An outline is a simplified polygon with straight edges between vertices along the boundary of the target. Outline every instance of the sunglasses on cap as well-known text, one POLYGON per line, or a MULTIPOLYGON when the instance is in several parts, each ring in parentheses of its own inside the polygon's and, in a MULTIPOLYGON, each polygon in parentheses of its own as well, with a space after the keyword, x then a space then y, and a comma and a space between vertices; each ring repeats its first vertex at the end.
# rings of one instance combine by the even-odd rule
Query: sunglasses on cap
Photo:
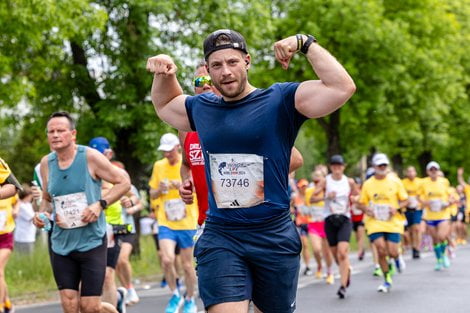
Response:
POLYGON ((380 164, 376 166, 378 167, 386 167, 389 165, 387 164, 383 163, 385 164, 380 164))
POLYGON ((193 82, 195 87, 203 87, 205 84, 212 85, 210 76, 206 76, 208 75, 204 76, 200 76, 195 78, 193 82))

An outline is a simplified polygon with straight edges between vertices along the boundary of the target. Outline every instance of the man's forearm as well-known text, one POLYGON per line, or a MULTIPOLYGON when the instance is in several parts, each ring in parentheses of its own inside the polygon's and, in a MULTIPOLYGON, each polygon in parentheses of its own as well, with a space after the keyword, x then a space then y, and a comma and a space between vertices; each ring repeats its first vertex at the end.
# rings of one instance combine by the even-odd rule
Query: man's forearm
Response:
POLYGON ((109 191, 103 198, 108 204, 111 204, 117 201, 129 191, 131 186, 129 181, 126 179, 121 182, 114 185, 113 186, 109 191))

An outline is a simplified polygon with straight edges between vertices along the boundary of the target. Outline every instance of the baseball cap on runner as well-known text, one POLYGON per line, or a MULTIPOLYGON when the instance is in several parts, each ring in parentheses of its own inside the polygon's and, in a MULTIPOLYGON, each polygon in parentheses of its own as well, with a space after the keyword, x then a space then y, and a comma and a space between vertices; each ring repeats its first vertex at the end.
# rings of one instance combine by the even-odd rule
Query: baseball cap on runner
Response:
POLYGON ((438 170, 440 170, 440 165, 436 162, 434 161, 432 161, 428 163, 426 167, 426 170, 431 170, 429 169, 436 168, 438 170))
POLYGON ((160 140, 160 144, 158 148, 158 150, 168 152, 172 150, 173 150, 174 147, 180 144, 179 138, 174 134, 172 133, 167 133, 163 135, 160 140))
POLYGON ((92 139, 91 139, 88 145, 88 146, 97 150, 102 153, 104 153, 105 150, 110 149, 110 145, 108 140, 104 137, 96 137, 92 139))
POLYGON ((205 60, 207 60, 210 54, 216 51, 224 49, 237 49, 242 51, 247 54, 247 47, 246 42, 243 36, 239 33, 233 30, 227 29, 221 29, 216 31, 215 31, 206 37, 204 41, 203 47, 205 60), (222 35, 225 35, 228 39, 227 41, 219 44, 217 44, 217 38, 222 35))
POLYGON ((337 154, 335 155, 333 155, 330 159, 330 164, 337 164, 344 165, 344 159, 341 155, 337 154))
POLYGON ((385 164, 385 165, 389 165, 390 163, 387 156, 385 154, 381 153, 378 153, 374 155, 372 159, 372 162, 374 166, 377 166, 385 164))

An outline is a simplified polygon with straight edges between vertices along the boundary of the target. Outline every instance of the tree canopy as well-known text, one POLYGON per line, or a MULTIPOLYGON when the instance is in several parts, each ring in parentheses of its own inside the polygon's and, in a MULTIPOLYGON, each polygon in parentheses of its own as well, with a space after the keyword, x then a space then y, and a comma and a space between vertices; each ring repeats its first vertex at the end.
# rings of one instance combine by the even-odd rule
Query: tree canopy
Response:
POLYGON ((231 1, 75 0, 42 1, 6 0, 0 3, 0 126, 1 154, 10 164, 21 180, 30 181, 33 166, 49 151, 44 132, 46 119, 53 111, 64 110, 72 112, 78 121, 78 142, 85 145, 94 136, 105 136, 110 140, 118 158, 126 165, 136 184, 145 186, 153 162, 160 156, 156 150, 160 136, 172 129, 157 118, 149 97, 152 76, 145 70, 146 58, 163 52, 173 56, 179 68, 178 76, 186 93, 192 93, 191 81, 195 66, 202 57, 202 41, 209 32, 221 28, 234 28, 244 35, 253 58, 250 80, 255 86, 262 88, 278 81, 301 81, 317 77, 302 55, 295 56, 288 70, 284 71, 274 60, 272 46, 275 41, 297 33, 310 33, 346 67, 357 85, 357 92, 345 106, 328 117, 306 122, 297 143, 306 161, 300 175, 307 177, 314 164, 324 163, 331 154, 343 153, 350 165, 374 151, 386 152, 392 159, 397 169, 408 164, 422 165, 431 159, 439 161, 443 169, 453 174, 458 166, 470 167, 470 152, 463 147, 470 133, 469 87, 470 83, 470 57, 467 50, 470 45, 470 1, 432 0, 415 1, 335 0, 231 1))

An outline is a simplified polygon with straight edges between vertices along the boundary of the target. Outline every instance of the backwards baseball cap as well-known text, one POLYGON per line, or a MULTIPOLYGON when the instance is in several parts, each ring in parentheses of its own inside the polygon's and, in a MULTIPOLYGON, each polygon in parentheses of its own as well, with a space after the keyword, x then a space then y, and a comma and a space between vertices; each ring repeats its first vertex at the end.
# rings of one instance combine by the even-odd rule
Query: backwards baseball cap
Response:
POLYGON ((207 61, 210 54, 216 51, 224 49, 237 49, 242 51, 247 54, 247 47, 246 42, 243 36, 239 33, 233 30, 227 29, 222 29, 215 31, 205 38, 203 46, 205 60, 207 61), (228 38, 227 42, 216 45, 218 37, 224 35, 228 38))
POLYGON ((383 164, 387 165, 391 164, 390 163, 387 156, 385 154, 381 153, 378 153, 374 155, 372 159, 372 164, 375 166, 383 165, 383 164))
POLYGON ((92 139, 91 139, 88 145, 88 146, 97 150, 102 153, 104 153, 105 150, 110 149, 110 145, 108 140, 104 137, 96 137, 92 139))
POLYGON ((163 135, 160 140, 160 144, 158 148, 158 150, 168 152, 174 149, 174 147, 180 144, 180 142, 178 138, 175 134, 171 133, 167 133, 163 135))
POLYGON ((330 164, 339 164, 343 165, 345 163, 343 157, 341 155, 337 154, 338 155, 333 155, 330 159, 330 164))
POLYGON ((440 166, 437 162, 433 161, 429 162, 426 166, 426 170, 430 170, 432 168, 437 168, 435 169, 440 170, 440 166))

